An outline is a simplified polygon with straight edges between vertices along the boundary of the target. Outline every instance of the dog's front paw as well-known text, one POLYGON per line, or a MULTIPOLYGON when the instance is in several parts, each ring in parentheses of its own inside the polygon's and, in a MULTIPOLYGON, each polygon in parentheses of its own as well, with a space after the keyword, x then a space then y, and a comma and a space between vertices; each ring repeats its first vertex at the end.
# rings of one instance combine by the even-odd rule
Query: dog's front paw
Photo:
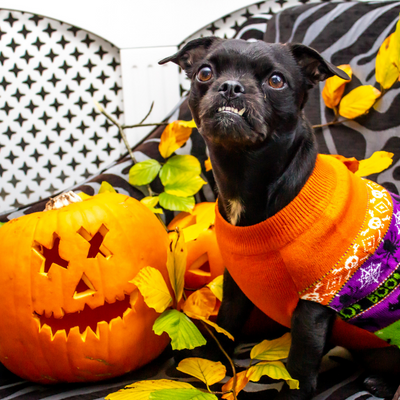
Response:
POLYGON ((366 389, 372 394, 377 397, 384 398, 393 399, 394 396, 399 386, 399 382, 397 378, 396 381, 393 379, 389 379, 376 375, 371 375, 364 380, 364 385, 366 389))

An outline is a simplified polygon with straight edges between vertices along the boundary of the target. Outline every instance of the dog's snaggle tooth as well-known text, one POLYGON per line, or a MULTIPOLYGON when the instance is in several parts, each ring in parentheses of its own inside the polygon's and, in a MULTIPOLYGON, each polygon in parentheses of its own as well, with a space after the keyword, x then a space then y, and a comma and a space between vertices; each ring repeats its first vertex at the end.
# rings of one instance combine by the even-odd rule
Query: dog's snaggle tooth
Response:
POLYGON ((221 112, 222 110, 221 106, 218 110, 218 112, 221 112))
POLYGON ((241 117, 243 115, 246 109, 244 108, 242 108, 239 112, 238 110, 238 113, 241 117))

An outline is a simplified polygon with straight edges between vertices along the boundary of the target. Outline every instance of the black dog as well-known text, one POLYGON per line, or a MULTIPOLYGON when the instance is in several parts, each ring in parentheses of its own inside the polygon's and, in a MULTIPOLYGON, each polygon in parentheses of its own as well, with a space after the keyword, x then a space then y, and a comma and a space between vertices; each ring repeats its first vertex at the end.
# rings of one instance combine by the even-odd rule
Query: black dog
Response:
MULTIPOLYGON (((308 90, 318 82, 335 75, 348 80, 345 73, 323 59, 315 50, 301 44, 269 44, 262 42, 251 43, 240 40, 225 40, 213 37, 207 37, 190 41, 177 54, 160 61, 160 65, 171 60, 184 69, 191 81, 189 106, 197 126, 207 144, 219 193, 218 208, 222 217, 233 225, 246 227, 257 224, 276 214, 290 203, 298 194, 309 178, 315 167, 317 152, 313 131, 302 110, 307 100, 308 90)), ((311 397, 315 389, 320 362, 327 345, 336 315, 332 309, 311 301, 299 300, 292 317, 292 345, 287 364, 290 375, 300 381, 300 390, 289 390, 286 386, 278 396, 287 399, 305 399, 311 397)), ((253 306, 226 271, 224 279, 224 296, 218 320, 220 325, 235 335, 241 329, 253 306)), ((391 347, 381 351, 391 355, 390 370, 400 379, 400 360, 398 348, 391 347)), ((371 377, 370 384, 377 387, 379 394, 393 394, 396 389, 396 377, 388 385, 371 377)))

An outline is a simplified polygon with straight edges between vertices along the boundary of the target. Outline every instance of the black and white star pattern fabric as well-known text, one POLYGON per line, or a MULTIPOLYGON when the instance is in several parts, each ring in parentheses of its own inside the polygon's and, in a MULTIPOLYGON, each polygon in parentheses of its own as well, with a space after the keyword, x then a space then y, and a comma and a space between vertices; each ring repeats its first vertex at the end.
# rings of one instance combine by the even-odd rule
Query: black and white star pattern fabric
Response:
POLYGON ((123 123, 122 85, 119 49, 99 37, 71 25, 41 16, 9 10, 0 10, 0 60, 2 73, 0 79, 0 213, 47 197, 83 181, 120 157, 126 150, 115 128, 97 110, 92 99, 97 100, 115 118, 123 123))

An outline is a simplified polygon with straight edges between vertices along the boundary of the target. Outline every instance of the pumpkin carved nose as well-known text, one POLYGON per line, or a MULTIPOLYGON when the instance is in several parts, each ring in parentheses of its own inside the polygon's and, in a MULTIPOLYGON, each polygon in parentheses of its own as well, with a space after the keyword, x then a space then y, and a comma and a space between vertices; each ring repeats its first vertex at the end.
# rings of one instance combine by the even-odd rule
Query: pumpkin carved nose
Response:
POLYGON ((93 285, 84 272, 81 278, 76 287, 75 292, 73 297, 74 299, 78 299, 86 296, 94 294, 96 291, 93 285))

